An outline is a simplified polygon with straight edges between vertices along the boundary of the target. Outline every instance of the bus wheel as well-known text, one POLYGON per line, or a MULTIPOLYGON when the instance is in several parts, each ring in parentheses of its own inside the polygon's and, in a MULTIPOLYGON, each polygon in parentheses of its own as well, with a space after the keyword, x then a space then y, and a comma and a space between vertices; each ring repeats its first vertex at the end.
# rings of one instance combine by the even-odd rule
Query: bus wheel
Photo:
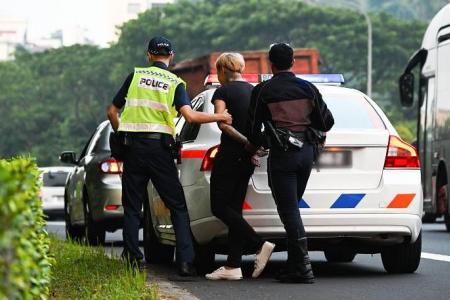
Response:
POLYGON ((450 232, 450 214, 448 206, 448 185, 446 184, 439 188, 437 195, 437 209, 438 213, 443 215, 444 217, 444 224, 445 222, 447 232, 450 232))
POLYGON ((448 213, 448 186, 449 185, 445 184, 438 189, 437 198, 437 210, 438 214, 440 214, 447 215, 448 213))

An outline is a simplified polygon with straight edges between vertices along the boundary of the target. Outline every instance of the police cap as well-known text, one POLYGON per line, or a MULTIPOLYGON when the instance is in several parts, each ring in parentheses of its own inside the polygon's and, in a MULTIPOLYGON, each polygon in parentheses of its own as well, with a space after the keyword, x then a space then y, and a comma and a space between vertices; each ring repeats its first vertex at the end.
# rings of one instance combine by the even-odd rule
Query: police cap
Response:
POLYGON ((174 53, 171 42, 166 38, 161 36, 159 36, 151 39, 148 45, 148 52, 155 55, 160 55, 165 56, 170 55, 174 53))

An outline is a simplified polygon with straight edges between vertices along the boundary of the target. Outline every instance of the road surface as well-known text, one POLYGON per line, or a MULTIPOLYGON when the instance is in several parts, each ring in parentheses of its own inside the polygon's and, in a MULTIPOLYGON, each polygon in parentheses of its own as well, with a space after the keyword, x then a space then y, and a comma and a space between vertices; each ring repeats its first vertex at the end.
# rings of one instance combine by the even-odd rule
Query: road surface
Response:
MULTIPOLYGON (((396 299, 421 299, 446 300, 450 299, 450 233, 445 232, 445 226, 442 222, 435 224, 424 224, 423 233, 423 250, 421 263, 417 272, 413 274, 392 275, 385 272, 382 264, 380 255, 357 255, 353 263, 327 263, 322 252, 311 252, 312 264, 316 277, 316 283, 312 285, 292 284, 281 284, 274 279, 274 274, 281 266, 286 257, 286 253, 278 253, 274 254, 262 276, 255 280, 250 278, 254 259, 251 255, 244 258, 243 270, 245 279, 237 282, 211 282, 199 277, 192 280, 182 280, 176 274, 175 266, 157 267, 158 272, 180 287, 185 289, 200 299, 295 299, 396 299)), ((107 244, 105 248, 108 253, 121 254, 121 230, 114 233, 106 233, 107 244)), ((64 222, 49 222, 47 227, 50 232, 64 238, 64 222)), ((216 263, 218 267, 225 262, 225 257, 221 255, 216 255, 216 263)))

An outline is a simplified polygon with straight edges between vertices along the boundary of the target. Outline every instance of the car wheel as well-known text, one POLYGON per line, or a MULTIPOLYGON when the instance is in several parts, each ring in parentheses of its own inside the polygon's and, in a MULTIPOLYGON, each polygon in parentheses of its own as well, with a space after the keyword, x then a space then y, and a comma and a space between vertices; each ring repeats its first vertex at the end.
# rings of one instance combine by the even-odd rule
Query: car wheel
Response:
POLYGON ((356 253, 350 250, 342 249, 328 249, 324 251, 324 254, 328 262, 340 262, 344 263, 353 261, 356 255, 356 253))
POLYGON ((65 229, 66 239, 75 241, 80 242, 83 240, 84 234, 84 228, 81 226, 72 225, 70 214, 68 211, 68 204, 66 199, 65 198, 64 205, 64 209, 65 229))
POLYGON ((101 245, 105 243, 105 237, 106 233, 103 225, 101 222, 97 222, 93 220, 88 204, 88 200, 87 197, 84 197, 85 201, 84 202, 84 208, 85 230, 85 240, 87 244, 94 246, 101 245))
POLYGON ((202 245, 196 244, 195 247, 195 261, 194 261, 197 272, 199 275, 203 275, 211 272, 214 270, 215 258, 215 253, 213 248, 210 244, 202 245))
POLYGON ((435 223, 436 219, 436 215, 434 214, 429 213, 425 213, 425 214, 422 218, 422 222, 425 223, 435 223))
POLYGON ((150 210, 149 211, 148 205, 144 205, 144 218, 143 222, 144 240, 144 253, 146 262, 152 264, 169 264, 173 262, 174 256, 174 247, 169 245, 165 245, 159 242, 158 238, 154 231, 150 210))
POLYGON ((413 243, 406 242, 399 245, 389 246, 383 249, 381 253, 382 261, 384 267, 388 273, 412 273, 416 271, 418 267, 420 262, 422 241, 421 232, 416 241, 413 243))

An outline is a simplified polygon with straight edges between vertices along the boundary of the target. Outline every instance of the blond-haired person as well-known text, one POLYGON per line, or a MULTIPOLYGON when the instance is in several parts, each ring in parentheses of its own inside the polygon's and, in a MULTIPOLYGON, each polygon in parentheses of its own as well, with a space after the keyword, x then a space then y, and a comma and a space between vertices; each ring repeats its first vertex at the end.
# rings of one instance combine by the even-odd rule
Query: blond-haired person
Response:
POLYGON ((248 110, 253 86, 244 80, 241 74, 245 67, 244 59, 240 53, 223 53, 217 58, 216 67, 218 76, 221 86, 215 92, 212 98, 216 113, 220 113, 226 110, 234 117, 231 125, 221 122, 217 124, 222 131, 220 148, 212 170, 210 187, 211 191, 211 206, 213 214, 227 225, 229 230, 228 237, 228 258, 226 264, 205 277, 211 280, 242 280, 241 261, 244 243, 250 245, 252 251, 256 252, 255 268, 252 277, 256 278, 260 275, 271 255, 275 245, 262 240, 242 216, 242 209, 248 185, 249 180, 254 170, 250 152, 245 149, 251 148, 245 135, 248 119, 248 110))

